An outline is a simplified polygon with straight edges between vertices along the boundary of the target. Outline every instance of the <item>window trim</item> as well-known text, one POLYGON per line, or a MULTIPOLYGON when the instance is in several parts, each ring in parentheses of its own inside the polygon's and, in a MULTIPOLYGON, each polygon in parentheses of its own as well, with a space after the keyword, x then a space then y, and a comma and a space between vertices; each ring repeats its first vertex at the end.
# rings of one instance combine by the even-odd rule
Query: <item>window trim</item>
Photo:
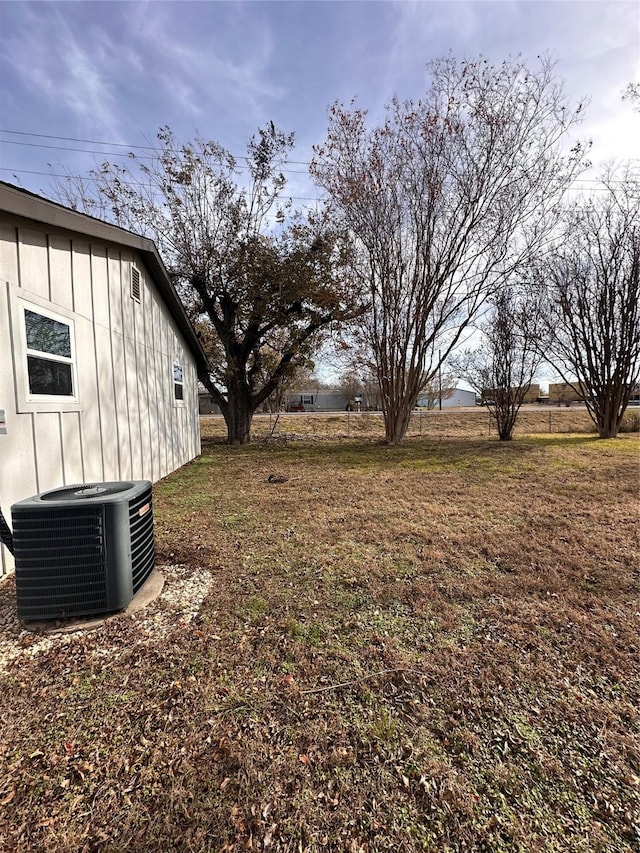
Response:
POLYGON ((77 353, 75 341, 75 327, 74 320, 36 304, 20 298, 18 308, 21 342, 21 364, 24 375, 23 385, 24 401, 28 404, 78 404, 78 384, 77 353), (61 356, 28 347, 26 325, 26 314, 27 310, 68 327, 71 357, 61 356), (39 394, 32 392, 30 386, 28 360, 29 356, 48 361, 70 365, 71 371, 72 395, 39 394))
POLYGON ((172 400, 174 406, 184 406, 185 402, 184 400, 185 380, 183 362, 175 357, 172 361, 172 369, 171 373, 172 383, 172 400), (182 396, 180 397, 176 396, 176 391, 178 386, 181 388, 182 396), (181 376, 180 380, 176 380, 176 367, 180 372, 181 376))

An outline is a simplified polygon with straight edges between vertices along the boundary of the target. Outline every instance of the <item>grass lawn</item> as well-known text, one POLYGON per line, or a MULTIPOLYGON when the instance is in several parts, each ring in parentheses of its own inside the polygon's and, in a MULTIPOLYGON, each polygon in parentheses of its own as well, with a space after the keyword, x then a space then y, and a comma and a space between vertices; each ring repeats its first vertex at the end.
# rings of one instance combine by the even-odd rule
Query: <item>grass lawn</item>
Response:
MULTIPOLYGON (((215 420, 203 420, 204 455, 154 487, 158 561, 166 578, 165 593, 144 612, 110 619, 99 629, 52 639, 30 634, 12 638, 14 653, 0 675, 0 850, 15 851, 362 851, 638 851, 640 844, 640 622, 638 512, 640 439, 636 433, 604 442, 585 432, 521 432, 507 445, 464 427, 464 413, 457 413, 392 450, 352 427, 333 440, 326 420, 297 419, 299 440, 263 441, 235 450, 217 441, 215 420)), ((16 604, 12 578, 0 583, 0 611, 16 604)))

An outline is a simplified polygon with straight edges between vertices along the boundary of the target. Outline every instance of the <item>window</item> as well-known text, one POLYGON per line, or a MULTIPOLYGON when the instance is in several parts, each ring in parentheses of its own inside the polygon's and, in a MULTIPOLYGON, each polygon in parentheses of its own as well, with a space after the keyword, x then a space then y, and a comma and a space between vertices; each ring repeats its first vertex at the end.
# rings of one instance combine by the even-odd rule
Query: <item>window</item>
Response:
POLYGON ((75 397, 73 325, 54 316, 40 313, 23 306, 26 343, 28 393, 30 398, 37 397, 75 397))
POLYGON ((182 366, 174 362, 173 367, 174 395, 174 399, 180 401, 184 400, 183 371, 182 366))
POLYGON ((314 396, 309 394, 302 394, 301 397, 301 403, 304 405, 313 405, 314 400, 314 396))
POLYGON ((131 269, 131 298, 140 303, 141 299, 140 273, 138 269, 132 266, 131 269))

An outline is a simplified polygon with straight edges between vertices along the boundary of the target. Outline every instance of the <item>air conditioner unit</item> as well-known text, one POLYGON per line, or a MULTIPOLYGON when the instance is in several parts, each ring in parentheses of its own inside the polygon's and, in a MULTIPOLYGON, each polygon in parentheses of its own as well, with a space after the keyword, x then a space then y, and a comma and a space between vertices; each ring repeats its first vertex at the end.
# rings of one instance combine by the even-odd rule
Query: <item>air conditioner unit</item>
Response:
POLYGON ((83 484, 58 488, 19 502, 11 507, 12 515, 18 616, 24 620, 43 620, 103 613, 119 610, 128 604, 153 570, 155 563, 151 482, 146 481, 83 484))

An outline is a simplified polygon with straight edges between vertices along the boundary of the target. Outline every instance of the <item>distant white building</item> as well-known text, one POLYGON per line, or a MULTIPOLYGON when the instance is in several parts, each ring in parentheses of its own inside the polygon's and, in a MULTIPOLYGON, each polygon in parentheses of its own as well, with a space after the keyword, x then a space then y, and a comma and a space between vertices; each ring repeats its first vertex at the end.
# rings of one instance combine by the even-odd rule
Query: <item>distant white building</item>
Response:
MULTIPOLYGON (((476 407, 476 395, 474 391, 460 388, 455 388, 449 396, 443 396, 441 402, 441 408, 447 408, 476 407)), ((439 398, 428 397, 419 397, 417 403, 418 408, 423 408, 440 409, 440 403, 439 398)))
MULTIPOLYGON (((206 357, 175 291, 153 242, 0 181, 0 505, 8 520, 10 506, 19 500, 50 489, 75 483, 138 479, 157 481, 200 453, 197 377, 209 371, 206 357)), ((0 574, 14 565, 7 549, 0 545, 0 574)))

